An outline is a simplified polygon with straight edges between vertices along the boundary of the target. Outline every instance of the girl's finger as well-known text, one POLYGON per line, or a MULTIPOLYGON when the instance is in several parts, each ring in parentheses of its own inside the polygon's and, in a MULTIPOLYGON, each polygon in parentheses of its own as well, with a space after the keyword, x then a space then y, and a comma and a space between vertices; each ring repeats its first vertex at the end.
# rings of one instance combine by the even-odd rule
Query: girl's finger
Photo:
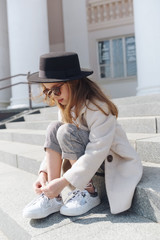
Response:
POLYGON ((35 193, 37 194, 41 194, 42 192, 40 188, 35 188, 35 193))
POLYGON ((43 192, 46 194, 48 191, 45 186, 40 188, 42 193, 43 192))
POLYGON ((45 193, 45 188, 43 187, 39 188, 41 189, 41 191, 45 193))
POLYGON ((46 181, 42 181, 41 183, 43 188, 44 187, 46 186, 46 181))

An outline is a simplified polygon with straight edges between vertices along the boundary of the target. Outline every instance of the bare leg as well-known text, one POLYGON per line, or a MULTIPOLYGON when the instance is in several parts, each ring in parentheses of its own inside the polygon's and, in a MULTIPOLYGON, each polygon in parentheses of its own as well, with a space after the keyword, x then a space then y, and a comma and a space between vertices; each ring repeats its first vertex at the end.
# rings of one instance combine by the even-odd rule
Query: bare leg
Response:
POLYGON ((61 155, 57 152, 51 149, 47 148, 46 149, 46 154, 47 168, 48 178, 48 182, 52 181, 52 180, 60 177, 62 161, 61 155))
POLYGON ((91 179, 90 181, 87 185, 85 189, 86 190, 90 193, 95 193, 95 188, 91 179))

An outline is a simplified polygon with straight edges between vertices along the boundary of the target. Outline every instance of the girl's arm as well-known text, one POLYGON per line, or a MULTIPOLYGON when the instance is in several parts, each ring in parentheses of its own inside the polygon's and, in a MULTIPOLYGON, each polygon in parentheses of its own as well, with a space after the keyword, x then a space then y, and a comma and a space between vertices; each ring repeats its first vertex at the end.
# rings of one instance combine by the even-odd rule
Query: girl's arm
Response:
POLYGON ((90 132, 89 137, 89 142, 86 147, 86 149, 84 155, 80 157, 72 167, 72 168, 67 171, 64 175, 64 178, 69 182, 75 187, 79 189, 84 189, 87 184, 92 178, 104 160, 107 156, 111 147, 115 133, 116 123, 116 117, 111 114, 108 116, 104 115, 100 110, 94 111, 87 109, 86 114, 86 121, 90 132))
POLYGON ((65 187, 69 185, 69 183, 64 177, 60 177, 60 178, 55 179, 51 181, 48 185, 43 187, 40 189, 47 197, 52 199, 53 198, 58 197, 58 196, 62 191, 65 187))
POLYGON ((46 156, 45 156, 41 164, 40 163, 40 167, 38 173, 39 175, 42 171, 43 172, 47 173, 47 167, 46 160, 46 156))

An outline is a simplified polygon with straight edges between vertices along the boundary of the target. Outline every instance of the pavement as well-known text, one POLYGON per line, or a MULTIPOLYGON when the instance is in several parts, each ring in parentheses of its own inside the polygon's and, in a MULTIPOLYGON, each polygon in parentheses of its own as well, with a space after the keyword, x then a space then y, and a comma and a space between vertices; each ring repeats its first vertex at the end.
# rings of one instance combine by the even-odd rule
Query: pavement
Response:
MULTIPOLYGON (((22 217, 22 212, 25 205, 31 201, 36 196, 33 191, 32 185, 36 178, 36 175, 27 172, 0 162, 0 229, 4 232, 6 236, 0 234, 1 240, 5 240, 9 239, 14 240, 43 240, 41 239, 49 240, 67 240, 71 239, 78 240, 85 239, 92 240, 96 239, 105 240, 160 240, 160 224, 153 221, 143 216, 138 215, 130 210, 120 214, 115 215, 111 214, 106 199, 98 206, 82 216, 72 217, 67 217, 57 213, 51 215, 41 220, 36 220, 26 219, 22 217)), ((63 193, 63 199, 65 199, 67 195, 68 189, 65 189, 63 193)))
MULTIPOLYGON (((58 213, 53 214, 43 219, 39 220, 23 219, 22 214, 23 209, 35 196, 32 186, 35 180, 40 163, 44 156, 43 145, 45 134, 45 130, 49 123, 57 119, 57 110, 54 108, 46 108, 21 114, 17 116, 26 120, 22 122, 15 122, 16 118, 4 125, 8 128, 0 130, 0 240, 64 240, 70 239, 79 240, 90 240, 160 240, 160 160, 159 156, 160 152, 160 110, 159 106, 160 94, 155 96, 137 97, 133 97, 115 100, 119 105, 120 117, 118 120, 127 133, 130 142, 142 159, 144 168, 144 173, 141 181, 137 186, 131 209, 123 213, 115 215, 111 214, 109 207, 105 198, 104 178, 96 176, 95 181, 102 200, 101 204, 84 215, 75 217, 66 217, 58 213)), ((66 199, 68 191, 67 187, 63 192, 63 199, 66 199)))

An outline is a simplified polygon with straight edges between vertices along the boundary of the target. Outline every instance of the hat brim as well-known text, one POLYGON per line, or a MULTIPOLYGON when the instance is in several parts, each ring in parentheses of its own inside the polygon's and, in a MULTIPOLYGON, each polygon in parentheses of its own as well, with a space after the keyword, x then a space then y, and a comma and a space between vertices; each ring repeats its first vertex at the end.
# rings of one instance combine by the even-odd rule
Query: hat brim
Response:
POLYGON ((29 75, 28 77, 28 81, 32 83, 51 83, 62 82, 74 80, 79 79, 81 79, 90 75, 94 73, 92 72, 94 71, 82 68, 81 71, 80 75, 72 76, 69 77, 64 79, 48 78, 40 78, 39 76, 39 72, 35 72, 35 73, 29 75))

